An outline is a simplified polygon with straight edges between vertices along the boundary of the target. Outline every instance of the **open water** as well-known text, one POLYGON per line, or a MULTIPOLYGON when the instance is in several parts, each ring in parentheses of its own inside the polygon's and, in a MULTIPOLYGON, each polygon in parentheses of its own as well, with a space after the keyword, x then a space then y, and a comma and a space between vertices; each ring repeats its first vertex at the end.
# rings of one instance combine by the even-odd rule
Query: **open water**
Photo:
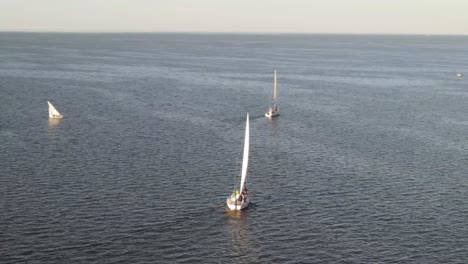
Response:
POLYGON ((98 34, 0 33, 0 263, 468 263, 468 37, 454 36, 160 34, 98 34), (251 116, 251 151, 247 182, 252 204, 241 212, 226 212, 225 200, 235 187, 235 178, 239 173, 246 112, 251 116), (270 121, 262 115, 270 103, 274 69, 278 70, 279 100, 282 115, 270 121), (47 99, 65 116, 61 121, 50 121, 47 115, 47 99), (456 78, 456 72, 466 73, 464 78, 456 78))

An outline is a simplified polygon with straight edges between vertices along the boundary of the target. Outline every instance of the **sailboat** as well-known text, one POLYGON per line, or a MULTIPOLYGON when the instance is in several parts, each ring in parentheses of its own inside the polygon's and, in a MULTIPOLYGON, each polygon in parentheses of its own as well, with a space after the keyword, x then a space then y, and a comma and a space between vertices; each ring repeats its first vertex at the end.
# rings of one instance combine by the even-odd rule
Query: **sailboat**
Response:
POLYGON ((64 118, 63 117, 63 115, 61 115, 49 101, 47 101, 49 108, 48 107, 49 113, 49 118, 58 119, 64 118))
POLYGON ((226 201, 227 205, 230 210, 241 210, 245 208, 250 204, 250 200, 247 194, 247 189, 245 185, 247 170, 248 165, 249 147, 249 114, 247 113, 246 123, 245 136, 244 144, 243 159, 242 165, 241 176, 240 187, 236 190, 228 197, 226 201))
POLYGON ((265 116, 269 118, 276 117, 274 116, 279 116, 279 109, 277 95, 277 77, 276 70, 275 68, 274 74, 274 78, 273 95, 273 105, 266 111, 265 116))

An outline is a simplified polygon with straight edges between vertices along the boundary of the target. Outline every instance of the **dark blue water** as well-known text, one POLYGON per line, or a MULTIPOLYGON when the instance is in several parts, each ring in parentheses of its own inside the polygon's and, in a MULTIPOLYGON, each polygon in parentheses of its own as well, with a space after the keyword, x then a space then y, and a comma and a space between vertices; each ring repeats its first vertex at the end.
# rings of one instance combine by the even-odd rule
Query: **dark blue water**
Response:
POLYGON ((0 33, 0 262, 5 263, 467 263, 468 254, 468 37, 428 36, 160 34, 66 34, 0 33), (247 183, 253 204, 239 214, 225 211, 225 199, 233 189, 234 178, 238 175, 246 112, 251 114, 251 153, 247 183), (272 95, 273 71, 277 68, 281 116, 271 121, 263 117, 272 95), (46 100, 51 101, 64 116, 63 121, 48 121, 46 100), (465 73, 465 78, 454 77, 457 72, 465 73))

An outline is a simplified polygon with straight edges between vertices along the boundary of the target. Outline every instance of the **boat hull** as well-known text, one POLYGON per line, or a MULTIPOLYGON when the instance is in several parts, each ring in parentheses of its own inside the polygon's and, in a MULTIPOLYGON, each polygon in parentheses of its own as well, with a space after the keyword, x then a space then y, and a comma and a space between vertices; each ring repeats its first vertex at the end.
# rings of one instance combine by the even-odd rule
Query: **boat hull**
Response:
POLYGON ((241 210, 245 208, 249 205, 250 201, 251 200, 247 197, 244 201, 240 202, 238 202, 232 201, 230 197, 228 197, 226 201, 226 203, 229 209, 232 210, 241 210))
POLYGON ((55 115, 53 116, 49 116, 49 118, 54 119, 62 119, 63 117, 63 115, 58 115, 60 116, 55 115))
POLYGON ((265 117, 271 118, 277 116, 279 116, 279 112, 271 112, 273 113, 269 112, 266 112, 265 115, 265 117))

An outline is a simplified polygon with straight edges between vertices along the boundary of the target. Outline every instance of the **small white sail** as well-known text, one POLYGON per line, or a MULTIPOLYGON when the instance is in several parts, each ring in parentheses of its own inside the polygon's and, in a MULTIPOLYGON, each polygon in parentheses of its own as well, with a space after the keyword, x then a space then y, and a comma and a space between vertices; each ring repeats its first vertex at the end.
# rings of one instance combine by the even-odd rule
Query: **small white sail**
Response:
POLYGON ((61 118, 63 117, 55 108, 49 101, 47 101, 49 108, 48 107, 49 111, 49 117, 52 118, 61 118))
POLYGON ((249 114, 247 113, 246 129, 245 133, 244 150, 243 156, 242 171, 241 175, 240 192, 241 193, 243 192, 246 176, 247 173, 249 153, 249 114))

